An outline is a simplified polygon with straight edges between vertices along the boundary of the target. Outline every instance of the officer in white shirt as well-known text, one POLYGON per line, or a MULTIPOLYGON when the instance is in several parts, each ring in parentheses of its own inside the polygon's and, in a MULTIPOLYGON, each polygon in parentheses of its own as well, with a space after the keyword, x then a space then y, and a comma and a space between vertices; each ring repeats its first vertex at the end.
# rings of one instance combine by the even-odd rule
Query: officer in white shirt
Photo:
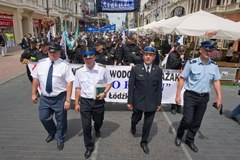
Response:
POLYGON ((91 121, 93 118, 94 124, 94 128, 96 137, 99 138, 101 135, 100 129, 103 123, 104 115, 104 103, 105 103, 104 99, 107 93, 110 89, 112 85, 112 80, 110 76, 110 72, 106 69, 104 65, 95 62, 96 58, 94 50, 87 50, 82 53, 84 58, 85 65, 76 71, 74 84, 75 86, 75 108, 76 112, 80 112, 81 117, 82 121, 84 140, 86 151, 84 155, 87 160, 90 156, 94 149, 94 143, 92 139, 91 130, 92 130, 91 121), (96 89, 96 84, 104 86, 100 92, 96 94, 95 88, 96 89))
POLYGON ((55 138, 57 142, 57 146, 58 150, 62 150, 64 146, 64 138, 67 132, 67 111, 70 107, 70 101, 74 76, 68 63, 60 58, 61 50, 62 47, 58 44, 54 42, 50 44, 48 54, 49 57, 44 59, 40 60, 32 74, 33 78, 32 89, 32 99, 33 103, 37 103, 38 101, 37 91, 38 85, 41 89, 41 93, 39 107, 39 117, 44 127, 47 131, 49 135, 46 139, 47 144, 55 138), (53 119, 54 113, 55 115, 56 125, 53 119))

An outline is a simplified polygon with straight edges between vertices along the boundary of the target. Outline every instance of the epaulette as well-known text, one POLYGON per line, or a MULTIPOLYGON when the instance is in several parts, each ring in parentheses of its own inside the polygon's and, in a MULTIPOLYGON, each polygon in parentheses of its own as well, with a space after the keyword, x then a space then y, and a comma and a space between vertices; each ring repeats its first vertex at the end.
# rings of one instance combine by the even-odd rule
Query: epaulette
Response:
POLYGON ((72 68, 72 71, 75 76, 77 70, 83 67, 84 66, 81 66, 77 68, 72 68))
POLYGON ((196 63, 198 61, 196 60, 190 60, 190 62, 189 60, 190 64, 196 63))
POLYGON ((106 67, 106 65, 98 63, 98 65, 104 68, 106 67))
POLYGON ((217 65, 217 62, 216 62, 212 60, 211 59, 211 63, 217 65))

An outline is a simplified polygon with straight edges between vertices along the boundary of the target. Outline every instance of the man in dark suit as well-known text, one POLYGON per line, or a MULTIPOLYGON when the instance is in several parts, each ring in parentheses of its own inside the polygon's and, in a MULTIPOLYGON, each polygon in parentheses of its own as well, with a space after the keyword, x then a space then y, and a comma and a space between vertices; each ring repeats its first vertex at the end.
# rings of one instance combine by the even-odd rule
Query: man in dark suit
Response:
POLYGON ((160 110, 161 101, 162 97, 162 69, 158 66, 153 63, 156 56, 156 50, 152 47, 145 47, 143 57, 145 63, 138 64, 132 68, 129 79, 128 98, 128 103, 127 105, 128 109, 133 110, 131 121, 131 132, 134 136, 136 132, 136 127, 137 123, 141 120, 143 112, 144 112, 144 123, 142 129, 142 139, 140 145, 143 150, 146 154, 149 154, 149 149, 147 145, 150 131, 156 111, 160 110))

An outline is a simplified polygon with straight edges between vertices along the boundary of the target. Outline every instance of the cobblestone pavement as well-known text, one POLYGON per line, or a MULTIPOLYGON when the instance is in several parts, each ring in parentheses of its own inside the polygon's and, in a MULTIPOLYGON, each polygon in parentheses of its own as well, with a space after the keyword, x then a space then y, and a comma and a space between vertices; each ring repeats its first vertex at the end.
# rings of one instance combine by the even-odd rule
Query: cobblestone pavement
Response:
MULTIPOLYGON (((102 129, 102 137, 95 140, 95 149, 90 159, 95 160, 187 160, 240 160, 240 125, 227 117, 228 113, 239 103, 239 96, 237 95, 238 87, 230 87, 222 86, 223 96, 224 114, 219 116, 218 111, 211 107, 211 103, 215 97, 214 91, 212 91, 211 98, 200 129, 196 136, 195 142, 199 149, 198 153, 192 152, 189 148, 184 145, 177 147, 174 144, 175 132, 183 115, 179 114, 173 115, 169 112, 170 106, 166 105, 162 105, 162 111, 157 113, 155 117, 151 132, 149 145, 150 153, 149 155, 144 154, 139 144, 141 137, 141 133, 142 121, 138 124, 135 138, 130 133, 130 122, 131 112, 126 109, 126 104, 110 103, 106 104, 105 120, 102 129)), ((1 101, 0 110, 0 160, 62 160, 79 160, 84 159, 85 146, 84 147, 80 115, 72 109, 68 111, 68 134, 66 140, 64 150, 58 151, 56 147, 56 142, 45 143, 45 139, 47 135, 38 118, 38 105, 32 104, 31 99, 31 85, 27 78, 24 65, 19 65, 19 70, 16 75, 14 68, 11 74, 5 76, 4 69, 0 70, 0 103, 1 101)), ((0 57, 0 66, 2 69, 2 59, 14 57, 12 63, 19 64, 19 52, 6 57, 0 57)))

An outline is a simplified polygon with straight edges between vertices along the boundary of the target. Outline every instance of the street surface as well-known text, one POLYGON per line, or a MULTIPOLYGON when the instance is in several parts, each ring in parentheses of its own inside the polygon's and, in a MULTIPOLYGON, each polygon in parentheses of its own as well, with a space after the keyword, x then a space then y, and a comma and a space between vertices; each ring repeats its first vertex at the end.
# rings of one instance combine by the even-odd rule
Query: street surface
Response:
MULTIPOLYGON (((130 123, 131 111, 127 110, 126 104, 110 103, 106 104, 105 120, 101 132, 103 136, 95 141, 95 149, 92 155, 89 159, 92 160, 192 160, 240 160, 240 125, 227 117, 228 113, 240 102, 239 97, 237 94, 238 88, 222 86, 223 97, 224 113, 220 116, 217 110, 211 107, 212 102, 216 96, 212 89, 211 98, 200 129, 196 136, 195 143, 199 149, 199 153, 194 153, 184 144, 180 147, 176 147, 174 144, 175 133, 182 116, 181 114, 172 115, 169 111, 171 106, 165 105, 162 106, 162 111, 156 114, 150 135, 150 140, 149 144, 150 154, 146 156, 140 147, 142 120, 137 127, 137 132, 135 137, 130 134, 130 123)), ((80 115, 72 109, 68 111, 68 134, 65 143, 65 148, 61 151, 57 150, 55 141, 48 143, 44 142, 47 134, 40 122, 38 118, 38 105, 31 103, 31 85, 25 73, 25 66, 19 63, 19 59, 21 51, 17 51, 6 57, 0 57, 0 100, 1 104, 0 121, 0 160, 79 160, 83 160, 85 149, 83 139, 80 115)), ((92 136, 95 138, 94 131, 92 136)))

